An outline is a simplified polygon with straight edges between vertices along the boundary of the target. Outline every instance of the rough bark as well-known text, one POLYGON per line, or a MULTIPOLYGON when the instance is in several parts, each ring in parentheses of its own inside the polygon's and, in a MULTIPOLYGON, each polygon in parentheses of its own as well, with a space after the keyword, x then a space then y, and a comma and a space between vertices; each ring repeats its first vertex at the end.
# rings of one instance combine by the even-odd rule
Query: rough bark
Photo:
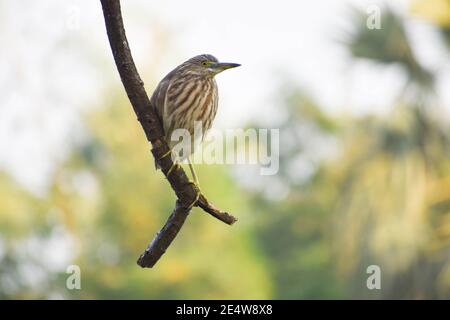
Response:
POLYGON ((152 153, 157 163, 166 177, 177 197, 175 208, 164 226, 137 261, 141 267, 153 267, 170 245, 183 225, 193 205, 201 208, 206 212, 227 224, 232 225, 237 219, 228 213, 213 206, 202 194, 197 198, 199 190, 190 182, 182 167, 177 167, 168 174, 173 164, 171 157, 162 157, 170 150, 164 138, 163 128, 154 112, 147 94, 144 88, 144 84, 139 75, 133 60, 126 36, 121 13, 120 0, 101 0, 108 38, 119 74, 127 95, 148 140, 152 146, 152 153))

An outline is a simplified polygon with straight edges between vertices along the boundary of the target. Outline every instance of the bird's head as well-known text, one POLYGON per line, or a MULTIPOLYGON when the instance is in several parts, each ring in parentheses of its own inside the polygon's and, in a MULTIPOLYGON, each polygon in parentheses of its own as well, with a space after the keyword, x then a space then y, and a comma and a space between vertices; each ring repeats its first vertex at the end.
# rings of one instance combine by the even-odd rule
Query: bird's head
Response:
POLYGON ((214 76, 222 71, 240 66, 240 64, 234 63, 219 62, 217 58, 209 54, 199 55, 194 57, 190 59, 184 63, 185 67, 191 72, 198 73, 196 74, 207 76, 214 76))

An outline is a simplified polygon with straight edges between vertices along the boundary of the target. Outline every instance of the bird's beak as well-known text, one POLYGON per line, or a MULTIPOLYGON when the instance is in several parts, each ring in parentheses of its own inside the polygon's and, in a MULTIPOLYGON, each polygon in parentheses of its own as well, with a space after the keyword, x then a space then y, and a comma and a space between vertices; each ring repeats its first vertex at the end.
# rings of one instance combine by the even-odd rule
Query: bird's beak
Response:
POLYGON ((215 73, 219 73, 225 70, 238 67, 241 65, 236 63, 232 63, 218 62, 220 63, 216 63, 212 66, 215 71, 215 73))

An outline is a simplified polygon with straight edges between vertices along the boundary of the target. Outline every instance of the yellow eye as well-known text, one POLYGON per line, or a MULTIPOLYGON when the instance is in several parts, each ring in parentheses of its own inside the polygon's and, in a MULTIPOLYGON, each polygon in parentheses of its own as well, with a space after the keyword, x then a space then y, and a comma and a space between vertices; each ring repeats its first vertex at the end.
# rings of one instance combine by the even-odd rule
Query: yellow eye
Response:
POLYGON ((208 62, 207 61, 203 61, 202 64, 202 65, 206 67, 207 65, 208 67, 208 62))

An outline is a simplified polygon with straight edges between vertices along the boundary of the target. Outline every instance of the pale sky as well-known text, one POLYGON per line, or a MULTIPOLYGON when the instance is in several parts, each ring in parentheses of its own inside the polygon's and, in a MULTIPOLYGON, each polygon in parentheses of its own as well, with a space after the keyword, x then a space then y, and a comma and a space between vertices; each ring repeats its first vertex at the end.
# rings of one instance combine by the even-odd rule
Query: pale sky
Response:
MULTIPOLYGON (((371 4, 380 4, 384 1, 349 0, 283 1, 244 1, 230 0, 225 2, 168 0, 162 1, 135 0, 122 2, 126 28, 136 62, 150 94, 156 82, 175 66, 196 54, 210 53, 224 61, 241 63, 242 67, 219 75, 220 103, 216 126, 220 128, 240 127, 249 121, 262 120, 270 123, 278 106, 285 79, 312 95, 326 111, 336 114, 345 113, 360 114, 386 112, 406 79, 397 67, 382 68, 363 61, 354 62, 338 41, 349 22, 349 4, 365 9, 371 4)), ((80 114, 102 103, 106 88, 118 88, 124 95, 112 58, 106 35, 99 1, 18 0, 14 1, 0 1, 0 30, 3 46, 0 54, 0 167, 30 189, 40 193, 44 190, 55 164, 64 159, 74 141, 79 140, 82 129, 80 114)), ((437 36, 426 22, 408 17, 409 35, 420 60, 429 68, 440 71, 438 93, 442 104, 450 110, 450 76, 447 52, 438 46, 437 36)), ((404 16, 409 1, 388 1, 404 16)))

